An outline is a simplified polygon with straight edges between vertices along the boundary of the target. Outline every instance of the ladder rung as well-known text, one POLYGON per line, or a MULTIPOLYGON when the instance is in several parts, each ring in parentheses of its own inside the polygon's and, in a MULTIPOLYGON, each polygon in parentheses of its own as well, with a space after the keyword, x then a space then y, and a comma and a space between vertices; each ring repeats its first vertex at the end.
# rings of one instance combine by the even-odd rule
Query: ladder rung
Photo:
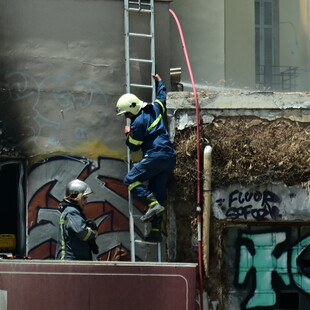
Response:
POLYGON ((145 37, 152 38, 152 34, 148 34, 138 33, 129 33, 129 36, 141 37, 145 37))
POLYGON ((160 242, 153 242, 141 240, 135 240, 135 243, 140 243, 152 245, 156 245, 160 242))
POLYGON ((137 84, 131 83, 130 86, 134 87, 149 88, 153 88, 153 86, 151 85, 137 84))
POLYGON ((140 62, 148 63, 152 63, 152 60, 147 59, 133 58, 128 59, 131 61, 140 62))
POLYGON ((141 5, 150 6, 151 5, 151 1, 147 2, 142 2, 139 0, 137 1, 128 1, 129 4, 141 5))
POLYGON ((151 13, 153 12, 152 7, 153 5, 150 0, 150 2, 133 1, 129 1, 128 4, 128 10, 133 11, 135 11, 147 13, 151 13), (148 9, 144 7, 148 7, 150 9, 148 9))
POLYGON ((145 13, 152 13, 152 10, 148 9, 133 8, 128 8, 128 11, 131 11, 145 13))

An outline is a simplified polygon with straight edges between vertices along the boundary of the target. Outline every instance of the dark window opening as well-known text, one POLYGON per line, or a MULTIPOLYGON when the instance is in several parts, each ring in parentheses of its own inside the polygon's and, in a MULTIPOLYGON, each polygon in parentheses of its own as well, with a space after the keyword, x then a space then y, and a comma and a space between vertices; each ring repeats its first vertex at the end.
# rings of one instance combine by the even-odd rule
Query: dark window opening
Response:
MULTIPOLYGON (((20 197, 21 193, 20 189, 22 185, 20 184, 21 168, 21 164, 16 161, 0 161, 0 188, 1 206, 0 229, 0 233, 2 236, 2 245, 11 244, 11 235, 15 235, 16 246, 14 251, 10 251, 14 255, 23 255, 23 249, 24 237, 21 237, 25 234, 24 229, 25 224, 23 219, 24 219, 25 210, 22 210, 23 197, 20 197)), ((2 248, 0 252, 5 252, 2 248)))
POLYGON ((290 309, 291 310, 298 310, 299 308, 299 294, 295 292, 280 292, 279 295, 279 309, 286 310, 290 309))
POLYGON ((297 266, 298 266, 302 273, 308 277, 310 277, 310 246, 308 245, 301 253, 298 258, 297 262, 297 266))

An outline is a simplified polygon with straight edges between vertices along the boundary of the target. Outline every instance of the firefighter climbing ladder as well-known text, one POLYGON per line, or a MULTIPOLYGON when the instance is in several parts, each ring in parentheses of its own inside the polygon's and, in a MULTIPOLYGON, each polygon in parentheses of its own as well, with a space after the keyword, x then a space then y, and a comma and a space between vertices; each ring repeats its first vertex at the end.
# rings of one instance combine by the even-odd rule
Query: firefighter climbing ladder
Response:
MULTIPOLYGON (((124 16, 125 38, 125 54, 126 88, 126 93, 134 92, 138 89, 150 89, 152 92, 152 100, 155 100, 156 91, 155 84, 151 76, 152 73, 155 73, 155 46, 154 23, 154 0, 143 0, 145 1, 138 0, 134 1, 124 0, 124 16), (134 83, 132 80, 132 64, 142 63, 151 65, 149 74, 150 80, 150 84, 134 83), (132 57, 131 40, 134 39, 149 40, 150 52, 149 58, 132 57), (149 20, 149 33, 131 32, 131 26, 133 22, 133 16, 136 20, 143 16, 148 16, 149 20)), ((153 245, 157 245, 157 251, 158 261, 161 261, 161 243, 152 243, 135 240, 135 234, 134 230, 135 224, 133 210, 133 202, 130 192, 128 198, 130 231, 131 251, 131 261, 135 261, 135 248, 136 244, 140 243, 153 245)), ((131 157, 130 150, 127 148, 128 172, 131 167, 131 157)), ((141 46, 139 43, 138 49, 141 50, 141 46)), ((126 125, 130 125, 128 121, 126 125)))

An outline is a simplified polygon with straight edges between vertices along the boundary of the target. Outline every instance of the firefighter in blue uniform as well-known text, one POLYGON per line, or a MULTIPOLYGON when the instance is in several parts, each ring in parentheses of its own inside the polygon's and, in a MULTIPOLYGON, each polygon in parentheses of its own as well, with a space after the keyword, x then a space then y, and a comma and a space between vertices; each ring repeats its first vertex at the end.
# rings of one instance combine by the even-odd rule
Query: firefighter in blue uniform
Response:
POLYGON ((151 75, 155 79, 157 86, 157 93, 156 100, 152 103, 146 103, 142 101, 136 96, 130 93, 125 94, 120 97, 116 105, 117 115, 123 114, 132 121, 130 126, 126 125, 123 131, 127 137, 126 144, 132 152, 142 149, 143 157, 140 162, 134 164, 132 168, 124 178, 124 183, 135 197, 139 198, 145 201, 147 208, 146 212, 141 218, 141 222, 152 222, 151 231, 145 238, 146 241, 155 242, 162 242, 162 237, 161 232, 162 214, 165 209, 168 181, 176 163, 176 156, 175 151, 164 122, 164 115, 166 107, 166 86, 158 74, 151 75), (148 180, 148 186, 143 185, 148 180))
POLYGON ((92 252, 98 255, 98 248, 95 242, 95 238, 97 237, 97 226, 93 221, 85 219, 85 215, 83 214, 83 210, 87 202, 87 196, 91 194, 92 192, 91 188, 83 181, 76 179, 67 184, 65 196, 61 205, 62 212, 60 217, 58 238, 57 243, 55 260, 92 260, 92 252))

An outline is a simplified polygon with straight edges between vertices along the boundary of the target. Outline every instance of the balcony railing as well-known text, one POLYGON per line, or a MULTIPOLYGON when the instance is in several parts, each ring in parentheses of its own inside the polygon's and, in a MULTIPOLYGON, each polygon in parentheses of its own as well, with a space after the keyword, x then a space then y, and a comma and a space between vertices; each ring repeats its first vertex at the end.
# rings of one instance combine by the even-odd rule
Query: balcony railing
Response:
POLYGON ((288 66, 256 66, 256 83, 258 90, 284 91, 288 91, 288 92, 296 90, 296 79, 298 75, 298 67, 288 66))

